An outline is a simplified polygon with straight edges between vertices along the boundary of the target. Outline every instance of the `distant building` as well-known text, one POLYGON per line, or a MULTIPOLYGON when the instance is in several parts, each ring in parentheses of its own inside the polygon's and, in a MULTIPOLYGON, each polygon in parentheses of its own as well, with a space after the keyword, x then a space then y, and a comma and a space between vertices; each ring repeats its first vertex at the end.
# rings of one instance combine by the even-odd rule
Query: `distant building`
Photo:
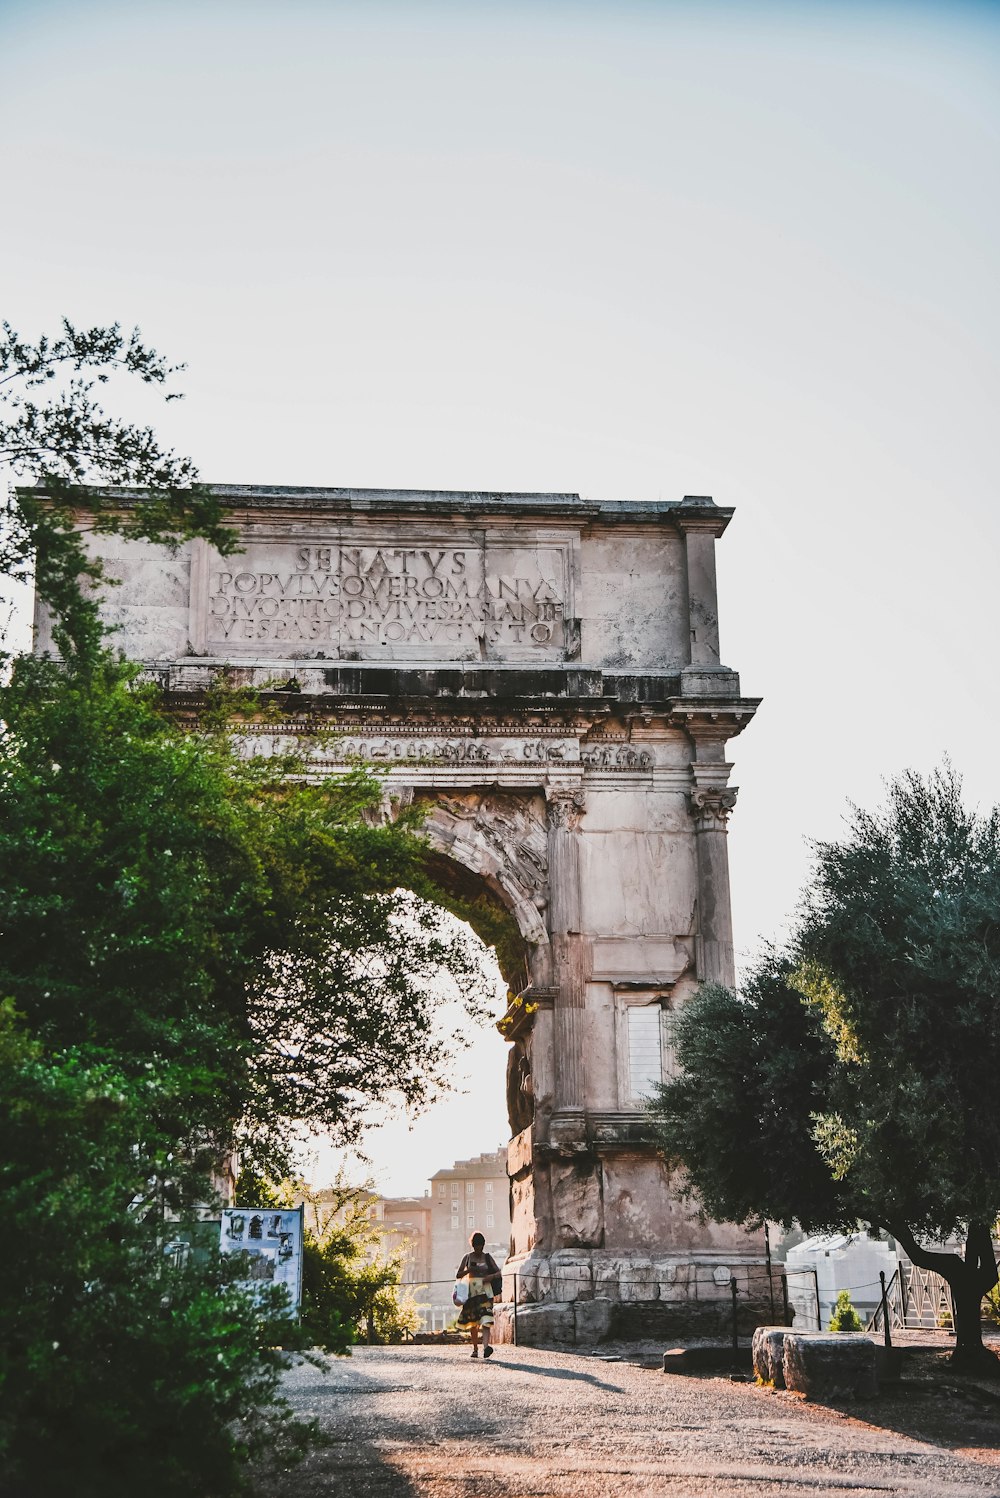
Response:
MULTIPOLYGON (((399 1254, 403 1267, 403 1284, 425 1286, 431 1277, 432 1211, 431 1197, 426 1195, 421 1197, 380 1198, 382 1242, 384 1251, 390 1254, 399 1254)), ((425 1293, 418 1293, 417 1298, 422 1304, 426 1298, 425 1293)))
POLYGON ((330 1219, 342 1223, 350 1210, 365 1217, 376 1236, 366 1256, 369 1261, 398 1254, 402 1264, 404 1284, 426 1284, 430 1276, 431 1200, 428 1191, 421 1197, 385 1197, 365 1188, 351 1190, 349 1201, 344 1201, 344 1193, 340 1188, 332 1187, 313 1193, 305 1207, 306 1226, 314 1232, 319 1233, 330 1219))
MULTIPOLYGON (((367 1256, 371 1259, 398 1254, 402 1264, 402 1283, 412 1288, 426 1330, 440 1330, 451 1324, 458 1314, 452 1298, 455 1270, 469 1247, 469 1238, 475 1231, 483 1232, 487 1248, 501 1268, 508 1257, 510 1236, 509 1184, 506 1169, 506 1149, 500 1148, 439 1170, 431 1178, 430 1190, 422 1196, 386 1197, 364 1188, 351 1193, 352 1208, 366 1217, 378 1236, 367 1256)), ((333 1187, 316 1192, 306 1204, 306 1226, 319 1232, 332 1214, 341 1223, 348 1209, 341 1190, 333 1187)))
POLYGON ((438 1171, 431 1177, 431 1251, 429 1296, 433 1326, 437 1329, 454 1319, 456 1313, 451 1297, 455 1270, 468 1249, 470 1236, 476 1231, 483 1232, 487 1250, 501 1267, 509 1254, 510 1230, 509 1190, 506 1149, 501 1149, 469 1159, 456 1161, 452 1166, 438 1171))

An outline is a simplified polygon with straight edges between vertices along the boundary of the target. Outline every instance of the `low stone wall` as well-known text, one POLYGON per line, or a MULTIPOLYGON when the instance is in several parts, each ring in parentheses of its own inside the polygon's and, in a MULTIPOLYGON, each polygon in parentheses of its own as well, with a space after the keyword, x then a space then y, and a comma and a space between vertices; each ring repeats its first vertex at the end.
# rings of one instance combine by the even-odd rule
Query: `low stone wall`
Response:
MULTIPOLYGON (((626 1303, 603 1297, 568 1302, 518 1303, 515 1340, 523 1346, 595 1346, 606 1340, 633 1342, 653 1339, 665 1342, 686 1337, 709 1338, 725 1342, 731 1337, 732 1322, 731 1303, 680 1302, 667 1304, 654 1302, 626 1303)), ((501 1343, 515 1341, 514 1305, 509 1301, 494 1306, 494 1339, 501 1343)), ((749 1336, 760 1322, 769 1319, 769 1306, 739 1306, 738 1329, 740 1336, 749 1336)))
POLYGON ((494 1305, 494 1341, 541 1347, 556 1345, 581 1346, 596 1345, 610 1337, 615 1303, 607 1298, 596 1298, 584 1301, 541 1304, 518 1304, 515 1330, 514 1304, 507 1302, 494 1305))
POLYGON ((576 1249, 529 1255, 519 1264, 508 1262, 504 1270, 505 1305, 495 1312, 498 1340, 514 1340, 512 1301, 516 1292, 518 1307, 517 1340, 524 1345, 565 1345, 592 1346, 606 1339, 629 1341, 656 1339, 668 1342, 683 1338, 728 1339, 732 1333, 731 1279, 737 1279, 737 1333, 749 1337, 756 1326, 774 1320, 761 1263, 685 1259, 678 1256, 627 1256, 609 1251, 576 1249))
POLYGON ((762 1263, 708 1259, 696 1260, 678 1255, 652 1255, 622 1254, 600 1249, 566 1249, 542 1255, 535 1250, 519 1263, 509 1261, 504 1270, 505 1298, 513 1298, 513 1284, 516 1276, 518 1302, 570 1302, 603 1297, 623 1303, 640 1302, 684 1303, 694 1301, 723 1301, 730 1306, 730 1279, 736 1278, 739 1300, 759 1300, 766 1287, 762 1263))

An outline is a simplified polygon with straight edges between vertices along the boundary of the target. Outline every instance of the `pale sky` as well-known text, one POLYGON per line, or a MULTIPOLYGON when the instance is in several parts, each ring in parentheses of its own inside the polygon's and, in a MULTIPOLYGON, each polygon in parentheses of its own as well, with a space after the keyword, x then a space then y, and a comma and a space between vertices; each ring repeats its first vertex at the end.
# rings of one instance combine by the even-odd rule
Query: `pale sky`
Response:
MULTIPOLYGON (((1000 6, 967 4, 533 3, 365 3, 0 0, 4 225, 0 235, 0 311, 26 336, 54 327, 62 312, 81 323, 120 320, 187 365, 185 402, 152 411, 160 431, 213 481, 560 491, 644 500, 706 493, 738 512, 719 548, 723 659, 764 702, 757 719, 730 747, 741 797, 730 830, 737 948, 745 961, 761 937, 779 935, 807 870, 806 838, 837 836, 845 801, 877 802, 883 776, 953 757, 975 802, 1000 800, 995 773, 1000 315, 1000 6)), ((501 1042, 488 1037, 472 1060, 473 1092, 407 1134, 386 1129, 369 1146, 386 1190, 421 1190, 426 1173, 505 1138, 501 1042)))

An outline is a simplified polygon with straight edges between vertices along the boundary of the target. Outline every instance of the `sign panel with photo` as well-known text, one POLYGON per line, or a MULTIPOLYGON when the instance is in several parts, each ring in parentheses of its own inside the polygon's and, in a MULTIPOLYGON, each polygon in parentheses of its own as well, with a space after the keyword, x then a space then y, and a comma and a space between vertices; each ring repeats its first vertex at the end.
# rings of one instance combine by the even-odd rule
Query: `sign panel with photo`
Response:
POLYGON ((221 1251, 225 1254, 240 1254, 246 1257, 246 1275, 236 1282, 252 1289, 267 1285, 282 1285, 287 1289, 291 1302, 288 1314, 298 1315, 301 1299, 303 1210, 301 1206, 292 1209, 223 1208, 221 1223, 221 1251))

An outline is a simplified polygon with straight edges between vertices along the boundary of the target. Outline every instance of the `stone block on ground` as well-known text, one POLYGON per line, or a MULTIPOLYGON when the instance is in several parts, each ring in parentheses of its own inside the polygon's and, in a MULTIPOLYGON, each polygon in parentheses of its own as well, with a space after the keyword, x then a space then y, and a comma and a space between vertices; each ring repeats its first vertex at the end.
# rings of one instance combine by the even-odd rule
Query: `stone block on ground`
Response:
POLYGON ((519 1345, 544 1347, 562 1343, 573 1344, 575 1337, 574 1303, 563 1302, 541 1305, 518 1305, 517 1320, 517 1340, 519 1345))
POLYGON ((494 1325, 492 1340, 498 1344, 509 1344, 513 1342, 512 1316, 513 1306, 508 1302, 494 1303, 494 1325))
POLYGON ((877 1395, 875 1343, 870 1338, 861 1334, 823 1333, 799 1334, 789 1331, 784 1338, 783 1374, 786 1388, 818 1401, 866 1399, 877 1395))
POLYGON ((898 1383, 902 1379, 903 1349, 899 1347, 887 1346, 880 1346, 876 1344, 876 1373, 879 1386, 889 1383, 898 1383))
POLYGON ((781 1389, 785 1387, 783 1366, 784 1354, 784 1342, 789 1329, 783 1326, 765 1325, 756 1327, 753 1333, 752 1346, 752 1362, 755 1375, 762 1383, 781 1389))
POLYGON ((607 1339, 610 1333, 612 1321, 612 1302, 609 1298, 598 1297, 591 1300, 575 1302, 575 1337, 577 1346, 585 1346, 599 1343, 607 1339))

